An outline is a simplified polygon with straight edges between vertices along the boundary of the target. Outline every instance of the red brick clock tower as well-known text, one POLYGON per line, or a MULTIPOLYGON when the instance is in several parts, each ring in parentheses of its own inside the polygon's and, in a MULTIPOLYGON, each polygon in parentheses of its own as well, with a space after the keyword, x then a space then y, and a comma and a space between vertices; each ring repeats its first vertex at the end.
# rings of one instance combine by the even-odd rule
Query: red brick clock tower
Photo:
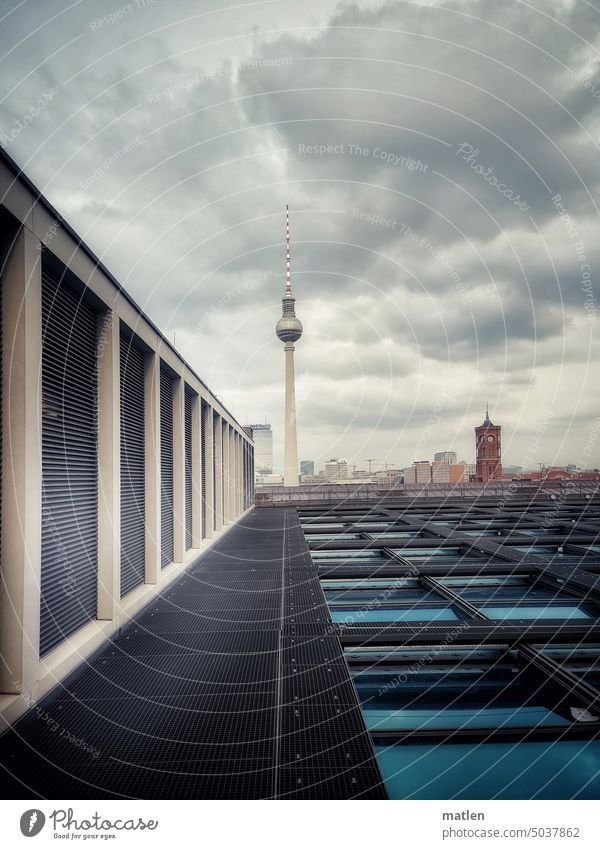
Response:
POLYGON ((488 408, 486 404, 486 416, 482 425, 475 427, 476 443, 476 464, 475 481, 484 482, 502 478, 501 447, 501 427, 490 422, 488 408))

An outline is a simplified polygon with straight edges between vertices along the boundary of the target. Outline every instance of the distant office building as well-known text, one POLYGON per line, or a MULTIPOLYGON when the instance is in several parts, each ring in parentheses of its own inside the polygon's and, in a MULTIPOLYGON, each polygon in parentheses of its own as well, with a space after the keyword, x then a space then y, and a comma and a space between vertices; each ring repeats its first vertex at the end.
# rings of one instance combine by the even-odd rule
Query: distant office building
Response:
POLYGON ((253 424, 246 426, 251 428, 255 446, 255 474, 256 478, 273 473, 273 437, 271 424, 253 424))
POLYGON ((492 480, 502 479, 501 444, 501 426, 494 425, 489 418, 488 408, 486 406, 486 416, 482 425, 475 427, 476 443, 476 463, 475 480, 481 482, 492 480))
POLYGON ((442 452, 438 452, 434 454, 434 462, 446 463, 450 465, 457 465, 457 453, 454 451, 444 451, 442 452))
POLYGON ((309 475, 314 476, 314 461, 310 460, 305 460, 300 462, 300 475, 309 475))
POLYGON ((464 462, 451 464, 446 461, 417 461, 410 467, 404 469, 399 472, 403 477, 405 484, 426 483, 444 483, 453 484, 462 482, 469 479, 467 473, 467 467, 464 462))
POLYGON ((336 482, 348 479, 348 459, 343 459, 333 458, 325 463, 324 475, 327 482, 336 482))
POLYGON ((476 463, 468 463, 464 460, 459 461, 459 465, 464 466, 464 478, 466 482, 472 480, 476 472, 476 463))
POLYGON ((275 485, 283 485, 284 481, 283 475, 279 474, 266 474, 261 476, 257 476, 257 484, 260 485, 270 486, 275 485))
POLYGON ((431 466, 429 461, 418 461, 414 463, 415 473, 415 483, 425 483, 430 482, 431 478, 431 466))
POLYGON ((431 465, 431 481, 435 483, 446 483, 450 482, 450 464, 445 460, 441 461, 435 459, 431 465))
POLYGON ((397 485, 404 474, 402 469, 388 469, 375 472, 373 476, 377 483, 389 487, 397 485))

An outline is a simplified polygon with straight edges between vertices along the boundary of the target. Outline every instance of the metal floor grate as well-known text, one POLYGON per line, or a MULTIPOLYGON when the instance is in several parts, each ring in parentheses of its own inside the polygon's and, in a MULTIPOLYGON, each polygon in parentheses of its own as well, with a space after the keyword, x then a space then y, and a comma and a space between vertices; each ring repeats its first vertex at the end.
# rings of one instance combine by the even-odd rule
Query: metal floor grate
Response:
POLYGON ((157 598, 96 656, 0 738, 0 754, 6 798, 224 798, 386 798, 335 627, 326 626, 324 599, 295 510, 255 509, 157 598))

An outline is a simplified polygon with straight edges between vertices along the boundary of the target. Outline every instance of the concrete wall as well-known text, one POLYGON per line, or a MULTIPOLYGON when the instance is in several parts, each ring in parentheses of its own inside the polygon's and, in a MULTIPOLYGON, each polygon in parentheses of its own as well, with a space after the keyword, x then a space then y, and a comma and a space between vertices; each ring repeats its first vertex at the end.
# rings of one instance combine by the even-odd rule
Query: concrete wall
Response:
POLYGON ((2 336, 2 467, 0 593, 0 731, 44 695, 173 580, 251 505, 244 503, 243 490, 248 484, 241 472, 242 447, 251 457, 254 445, 246 432, 73 232, 59 222, 57 216, 27 181, 17 177, 10 163, 0 157, 0 205, 15 219, 17 234, 6 257, 1 278, 2 336), (97 311, 103 346, 98 369, 98 451, 99 473, 98 524, 98 616, 40 659, 39 646, 42 503, 41 266, 48 260, 69 273, 97 311), (145 353, 145 582, 120 599, 120 431, 120 334, 123 326, 132 331, 145 353), (176 377, 174 391, 174 500, 175 544, 174 563, 160 569, 160 417, 159 380, 161 365, 166 365, 176 377), (184 390, 186 385, 197 395, 193 405, 192 500, 193 548, 185 550, 184 390), (217 464, 217 504, 212 503, 212 438, 213 424, 216 430, 217 464), (205 452, 201 449, 200 424, 202 414, 205 422, 205 452), (205 465, 206 499, 202 501, 201 472, 205 465), (206 533, 202 533, 203 511, 206 515, 206 533))

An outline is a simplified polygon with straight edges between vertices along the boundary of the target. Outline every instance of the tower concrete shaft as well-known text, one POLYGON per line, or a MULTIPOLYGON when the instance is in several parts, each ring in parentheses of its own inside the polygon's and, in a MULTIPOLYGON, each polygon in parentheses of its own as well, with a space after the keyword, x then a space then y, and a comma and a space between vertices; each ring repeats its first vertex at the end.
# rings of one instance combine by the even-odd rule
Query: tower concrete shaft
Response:
POLYGON ((295 346, 291 341, 285 345, 285 440, 284 467, 284 486, 297 486, 299 482, 299 469, 297 439, 295 388, 295 379, 294 358, 295 346))
POLYGON ((299 473, 296 418, 295 387, 294 356, 295 348, 294 344, 301 336, 303 331, 302 324, 295 314, 295 300, 292 293, 290 247, 289 209, 286 205, 286 286, 285 295, 282 301, 282 316, 276 327, 276 336, 285 343, 285 430, 284 437, 285 441, 284 458, 284 486, 297 486, 299 482, 299 473))

